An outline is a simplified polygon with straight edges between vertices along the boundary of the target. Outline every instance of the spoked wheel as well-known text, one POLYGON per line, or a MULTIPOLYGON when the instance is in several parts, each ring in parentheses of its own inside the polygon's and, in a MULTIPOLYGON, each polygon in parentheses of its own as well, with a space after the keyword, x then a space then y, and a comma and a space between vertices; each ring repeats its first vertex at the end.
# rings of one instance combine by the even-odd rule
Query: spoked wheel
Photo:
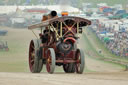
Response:
POLYGON ((29 48, 29 67, 31 72, 34 73, 40 73, 42 69, 43 65, 42 56, 41 52, 43 51, 40 49, 39 50, 40 46, 40 41, 36 39, 35 40, 31 40, 29 48))
POLYGON ((75 64, 73 63, 67 63, 69 64, 65 64, 64 63, 63 68, 66 73, 74 73, 75 71, 75 64))
POLYGON ((75 63, 76 71, 77 73, 82 74, 84 70, 85 64, 84 52, 82 50, 78 49, 77 48, 76 55, 76 65, 75 63))
POLYGON ((51 74, 54 73, 55 67, 55 62, 56 64, 55 60, 56 62, 55 53, 55 52, 53 48, 49 48, 47 52, 47 56, 46 65, 47 72, 51 74))

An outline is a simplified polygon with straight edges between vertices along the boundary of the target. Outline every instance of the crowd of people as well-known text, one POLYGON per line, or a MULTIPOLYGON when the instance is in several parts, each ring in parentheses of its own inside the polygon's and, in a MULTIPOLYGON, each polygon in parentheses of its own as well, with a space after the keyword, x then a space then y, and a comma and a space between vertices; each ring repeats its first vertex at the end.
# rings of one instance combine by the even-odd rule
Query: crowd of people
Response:
POLYGON ((115 29, 113 25, 112 27, 112 24, 115 24, 115 23, 110 23, 111 25, 109 25, 108 22, 109 24, 109 19, 107 23, 108 24, 108 26, 106 26, 106 22, 104 25, 101 21, 100 23, 99 20, 94 20, 91 22, 93 22, 91 27, 93 31, 94 31, 99 39, 104 43, 105 47, 107 47, 111 52, 112 53, 118 56, 124 57, 128 57, 128 33, 127 28, 124 28, 120 27, 121 26, 117 23, 116 24, 117 24, 119 25, 118 28, 119 26, 118 31, 116 27, 115 29))

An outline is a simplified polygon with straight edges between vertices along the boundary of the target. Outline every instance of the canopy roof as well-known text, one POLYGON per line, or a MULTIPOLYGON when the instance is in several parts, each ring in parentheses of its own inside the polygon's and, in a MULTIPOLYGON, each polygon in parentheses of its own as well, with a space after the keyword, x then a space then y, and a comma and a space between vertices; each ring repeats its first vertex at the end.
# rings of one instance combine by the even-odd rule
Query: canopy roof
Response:
POLYGON ((29 26, 28 25, 28 29, 32 29, 44 27, 49 26, 49 25, 54 23, 55 25, 55 22, 63 22, 67 20, 71 20, 75 22, 75 23, 79 23, 79 27, 88 26, 86 25, 91 25, 91 21, 88 20, 83 18, 71 16, 62 16, 64 17, 59 17, 50 19, 42 22, 41 23, 29 26))

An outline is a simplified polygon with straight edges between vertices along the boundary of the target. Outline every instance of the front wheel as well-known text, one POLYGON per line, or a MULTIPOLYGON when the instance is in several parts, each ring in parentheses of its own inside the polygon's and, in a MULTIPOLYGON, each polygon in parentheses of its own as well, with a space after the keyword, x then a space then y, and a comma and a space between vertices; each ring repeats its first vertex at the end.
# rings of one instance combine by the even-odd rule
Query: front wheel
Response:
POLYGON ((46 66, 47 72, 51 74, 54 73, 56 60, 55 56, 55 52, 53 48, 49 48, 47 51, 47 55, 46 66))
POLYGON ((76 54, 76 64, 75 62, 76 71, 77 73, 82 74, 84 70, 85 65, 85 61, 84 54, 83 50, 79 49, 77 49, 76 54))

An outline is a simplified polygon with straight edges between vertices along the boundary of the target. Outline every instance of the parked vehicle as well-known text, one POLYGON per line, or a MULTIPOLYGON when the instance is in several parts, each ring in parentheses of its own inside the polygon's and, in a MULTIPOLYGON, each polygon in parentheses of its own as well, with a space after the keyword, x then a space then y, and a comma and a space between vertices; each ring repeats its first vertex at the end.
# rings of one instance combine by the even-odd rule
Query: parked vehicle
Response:
POLYGON ((0 52, 1 50, 8 51, 9 51, 9 50, 8 46, 7 41, 1 41, 0 39, 0 52))
POLYGON ((9 16, 6 14, 0 14, 0 25, 4 26, 7 25, 8 25, 9 16))
POLYGON ((0 28, 0 35, 4 35, 3 36, 7 34, 9 32, 6 30, 1 30, 0 28))
POLYGON ((23 17, 12 17, 14 18, 10 18, 10 23, 12 27, 27 27, 27 20, 23 17))

